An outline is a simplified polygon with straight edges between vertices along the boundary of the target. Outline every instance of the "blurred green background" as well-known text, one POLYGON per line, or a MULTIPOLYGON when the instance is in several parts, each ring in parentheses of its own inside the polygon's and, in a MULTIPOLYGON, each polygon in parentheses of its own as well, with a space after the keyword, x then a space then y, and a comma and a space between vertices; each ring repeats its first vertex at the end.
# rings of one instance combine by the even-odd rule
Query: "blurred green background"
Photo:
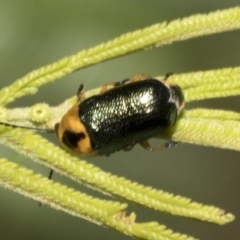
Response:
MULTIPOLYGON (((48 64, 67 56, 114 38, 124 33, 142 28, 164 21, 169 21, 198 13, 203 13, 236 6, 240 0, 199 1, 181 0, 176 1, 133 0, 129 1, 103 0, 99 1, 89 0, 37 0, 33 1, 27 0, 0 0, 0 88, 10 84, 32 70, 48 64)), ((235 221, 225 226, 216 225, 159 213, 130 204, 128 210, 138 212, 137 221, 157 221, 176 231, 189 234, 203 240, 240 240, 240 187, 240 165, 239 152, 184 144, 180 144, 177 148, 154 153, 150 153, 137 146, 130 152, 120 152, 108 157, 91 158, 87 160, 104 170, 146 185, 191 198, 196 201, 211 205, 215 205, 234 213, 237 217, 235 221)), ((44 102, 54 105, 75 94, 80 83, 84 83, 87 89, 97 87, 107 82, 119 81, 139 73, 145 73, 153 76, 162 75, 169 72, 179 73, 192 71, 216 69, 224 67, 239 66, 240 40, 240 31, 234 31, 176 43, 159 48, 133 54, 87 68, 70 75, 52 84, 42 87, 35 96, 26 96, 10 106, 29 106, 38 102, 44 102)), ((36 202, 7 190, 0 188, 0 240, 40 240, 56 239, 60 240, 71 239, 109 239, 122 240, 131 238, 47 207, 39 207, 36 202)), ((187 105, 185 108, 202 107, 240 111, 239 102, 239 97, 210 100, 187 105)), ((18 155, 10 149, 0 146, 1 155, 30 168, 46 176, 50 173, 48 169, 18 155)), ((80 190, 101 198, 107 198, 54 173, 53 179, 80 190)), ((45 136, 57 143, 56 136, 45 136)), ((159 141, 153 141, 153 145, 160 145, 159 141)))

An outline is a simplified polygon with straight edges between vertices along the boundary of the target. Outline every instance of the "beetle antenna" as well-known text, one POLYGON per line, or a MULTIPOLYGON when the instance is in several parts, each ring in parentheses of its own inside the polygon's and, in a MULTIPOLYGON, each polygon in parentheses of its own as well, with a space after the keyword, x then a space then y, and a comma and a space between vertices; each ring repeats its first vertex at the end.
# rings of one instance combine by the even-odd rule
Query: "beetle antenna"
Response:
POLYGON ((42 132, 55 133, 55 131, 50 129, 35 128, 33 127, 19 126, 20 125, 10 124, 5 122, 1 122, 0 120, 0 125, 3 125, 9 127, 15 128, 19 128, 33 130, 42 132))

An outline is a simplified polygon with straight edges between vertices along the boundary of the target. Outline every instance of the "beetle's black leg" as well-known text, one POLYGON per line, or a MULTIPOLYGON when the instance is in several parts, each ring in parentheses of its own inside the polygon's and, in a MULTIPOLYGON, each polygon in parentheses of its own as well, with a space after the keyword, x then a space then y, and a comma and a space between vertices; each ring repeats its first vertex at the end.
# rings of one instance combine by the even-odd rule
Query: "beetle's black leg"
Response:
POLYGON ((147 79, 151 79, 152 78, 148 75, 144 74, 141 74, 137 75, 130 79, 124 79, 123 81, 119 82, 114 82, 108 83, 102 86, 101 91, 100 89, 100 94, 102 94, 108 91, 110 86, 110 89, 115 87, 119 87, 119 86, 127 84, 131 82, 134 82, 143 80, 147 79))
POLYGON ((84 86, 83 84, 80 84, 79 88, 77 92, 78 101, 80 102, 84 100, 85 98, 85 96, 83 92, 84 86))
POLYGON ((149 143, 147 142, 149 141, 143 141, 145 142, 140 142, 140 145, 145 149, 152 152, 155 151, 163 150, 164 149, 177 146, 178 142, 170 141, 160 146, 156 147, 152 148, 154 147, 151 147, 149 143))
POLYGON ((85 85, 81 84, 80 85, 77 92, 77 96, 78 96, 83 92, 84 86, 85 85))
POLYGON ((170 72, 166 74, 163 80, 166 81, 167 81, 169 77, 173 75, 173 72, 170 72))

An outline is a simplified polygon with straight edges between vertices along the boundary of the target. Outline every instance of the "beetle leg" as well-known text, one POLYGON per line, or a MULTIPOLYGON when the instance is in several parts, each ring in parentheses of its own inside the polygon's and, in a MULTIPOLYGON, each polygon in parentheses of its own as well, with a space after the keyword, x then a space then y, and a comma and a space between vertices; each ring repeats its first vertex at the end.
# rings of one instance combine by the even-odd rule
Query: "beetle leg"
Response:
POLYGON ((177 146, 178 143, 173 141, 170 141, 160 146, 152 148, 149 143, 148 141, 145 141, 138 143, 145 149, 152 152, 155 151, 157 151, 172 147, 177 146))
POLYGON ((80 102, 84 100, 85 98, 85 96, 83 92, 84 86, 83 84, 80 84, 79 88, 77 92, 78 101, 80 102))
POLYGON ((102 94, 108 91, 109 89, 108 89, 110 86, 110 89, 115 87, 121 86, 121 82, 113 82, 105 84, 104 84, 101 89, 100 92, 100 94, 102 94))
POLYGON ((133 78, 128 81, 131 82, 135 82, 148 79, 152 79, 153 78, 146 74, 139 74, 133 77, 133 78))
POLYGON ((168 72, 170 73, 167 73, 163 79, 163 81, 167 81, 169 77, 173 75, 173 72, 168 72))
POLYGON ((127 78, 129 79, 125 79, 121 81, 122 86, 123 85, 129 83, 131 79, 127 78))
POLYGON ((100 94, 102 94, 108 91, 110 86, 110 89, 115 87, 119 87, 119 86, 127 84, 133 82, 135 82, 147 79, 151 79, 152 78, 148 75, 144 74, 139 74, 130 79, 124 79, 123 81, 119 82, 114 82, 108 83, 103 85, 100 91, 100 94))

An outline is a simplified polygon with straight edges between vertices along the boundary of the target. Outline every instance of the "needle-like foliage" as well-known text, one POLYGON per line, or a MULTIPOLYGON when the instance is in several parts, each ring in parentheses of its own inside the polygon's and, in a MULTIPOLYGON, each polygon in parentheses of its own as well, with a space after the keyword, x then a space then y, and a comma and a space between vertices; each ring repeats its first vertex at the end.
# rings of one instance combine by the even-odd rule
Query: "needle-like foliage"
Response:
MULTIPOLYGON (((240 8, 236 8, 200 15, 196 15, 167 23, 156 24, 150 27, 127 34, 108 42, 65 58, 57 62, 34 71, 19 79, 11 85, 4 88, 0 91, 0 121, 24 126, 33 127, 53 129, 55 124, 76 101, 75 97, 67 100, 58 107, 51 107, 46 104, 38 104, 28 108, 8 109, 4 106, 23 96, 36 93, 40 86, 59 79, 66 75, 85 67, 136 51, 152 48, 191 38, 233 30, 240 29, 240 8)), ((0 125, 0 142, 35 161, 40 163, 78 182, 86 185, 103 193, 124 199, 155 210, 215 223, 220 224, 226 224, 234 219, 233 215, 213 206, 206 206, 183 197, 178 196, 132 182, 122 177, 115 176, 69 154, 37 134, 27 130, 0 125)), ((114 201, 100 200, 74 190, 45 178, 17 165, 6 159, 0 159, 0 182, 2 186, 62 211, 117 230, 125 234, 143 239, 176 240, 189 240, 194 238, 173 232, 165 227, 154 222, 140 224, 136 222, 136 213, 126 216, 127 204, 114 201)), ((193 109, 182 113, 174 127, 160 136, 172 140, 229 149, 240 150, 240 113, 219 110, 193 109)), ((183 89, 186 102, 218 97, 236 96, 240 94, 240 67, 198 72, 170 76, 169 81, 176 83, 183 89)), ((86 97, 99 93, 99 89, 95 89, 86 93, 86 97)))

